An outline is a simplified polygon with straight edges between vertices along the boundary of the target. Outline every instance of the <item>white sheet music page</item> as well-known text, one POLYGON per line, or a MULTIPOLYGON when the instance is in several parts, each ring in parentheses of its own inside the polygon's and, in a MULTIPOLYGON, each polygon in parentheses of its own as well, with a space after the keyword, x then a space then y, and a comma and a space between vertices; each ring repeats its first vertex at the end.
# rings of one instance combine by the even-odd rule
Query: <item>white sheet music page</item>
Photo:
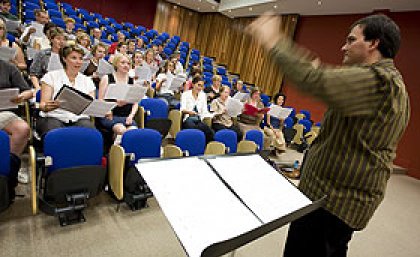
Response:
POLYGON ((271 116, 273 116, 279 119, 285 119, 289 116, 292 111, 292 109, 290 108, 284 108, 278 105, 271 105, 268 114, 271 116))
POLYGON ((47 71, 48 69, 48 72, 57 70, 62 69, 63 69, 63 66, 60 60, 60 59, 59 55, 53 52, 51 52, 51 55, 49 61, 47 71))
POLYGON ((175 77, 171 80, 171 83, 169 89, 174 91, 178 91, 181 87, 186 81, 186 79, 182 77, 177 77, 179 76, 175 77))
POLYGON ((236 117, 240 114, 242 113, 243 107, 244 105, 240 100, 232 98, 229 97, 226 101, 226 106, 227 114, 231 117, 236 117))
POLYGON ((249 94, 248 93, 238 92, 233 96, 234 99, 238 99, 240 101, 245 101, 249 96, 249 94))
POLYGON ((6 89, 1 89, 0 92, 0 110, 14 109, 18 108, 18 104, 11 102, 11 98, 12 99, 18 96, 19 92, 19 89, 17 88, 10 88, 6 89))
POLYGON ((235 197, 221 181, 204 161, 197 158, 184 158, 180 159, 167 160, 152 162, 141 162, 135 166, 144 178, 151 189, 159 204, 190 257, 198 257, 206 247, 214 243, 226 240, 244 233, 260 226, 261 222, 235 197))
POLYGON ((123 100, 129 103, 138 103, 144 96, 147 90, 147 88, 137 84, 133 85, 127 84, 110 84, 107 88, 104 98, 105 99, 123 100))
POLYGON ((108 74, 112 74, 114 70, 113 66, 110 63, 103 59, 100 59, 98 63, 98 67, 97 71, 99 75, 99 76, 103 76, 108 74))
POLYGON ((248 155, 246 156, 234 156, 210 159, 208 160, 221 176, 253 211, 263 222, 267 223, 300 209, 313 203, 283 176, 281 175, 263 159, 258 155, 248 155))
POLYGON ((147 81, 151 81, 152 73, 151 74, 151 70, 147 65, 143 65, 135 68, 135 76, 139 77, 138 78, 137 80, 141 80, 141 81, 145 80, 147 81))
POLYGON ((112 110, 117 104, 114 102, 108 102, 100 100, 94 100, 83 112, 82 114, 95 117, 105 117, 105 113, 106 114, 112 110))
POLYGON ((4 47, 0 47, 0 60, 7 61, 7 62, 14 59, 16 55, 17 51, 16 48, 4 47))

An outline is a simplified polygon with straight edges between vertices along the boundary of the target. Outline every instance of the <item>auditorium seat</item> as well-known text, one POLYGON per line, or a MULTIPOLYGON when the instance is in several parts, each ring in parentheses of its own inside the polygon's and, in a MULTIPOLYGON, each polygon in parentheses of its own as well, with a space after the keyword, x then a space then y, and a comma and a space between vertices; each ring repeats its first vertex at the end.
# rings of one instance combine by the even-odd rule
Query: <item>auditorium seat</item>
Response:
POLYGON ((148 98, 141 100, 139 105, 144 109, 145 117, 144 127, 154 129, 160 132, 163 137, 166 137, 171 127, 172 121, 168 117, 168 104, 164 100, 155 98, 148 98))
POLYGON ((125 132, 122 138, 121 146, 113 145, 110 150, 109 161, 109 185, 116 199, 120 201, 124 201, 133 211, 145 207, 148 198, 152 196, 152 194, 148 188, 146 183, 142 180, 140 175, 134 165, 141 159, 160 158, 162 137, 158 131, 151 129, 135 129, 125 132))
POLYGON ((200 156, 204 154, 206 144, 205 133, 197 129, 183 129, 177 133, 175 140, 175 144, 184 152, 186 156, 200 156))
POLYGON ((10 190, 14 190, 9 188, 10 163, 10 148, 9 135, 1 129, 0 132, 0 212, 6 209, 10 204, 10 190))
POLYGON ((262 131, 258 130, 248 130, 245 135, 245 139, 251 141, 255 142, 257 146, 260 151, 264 149, 264 136, 262 131))
POLYGON ((257 151, 258 147, 256 143, 252 141, 246 140, 241 140, 238 144, 237 154, 238 153, 255 153, 257 151))
POLYGON ((34 181, 38 181, 38 185, 32 183, 32 205, 33 211, 35 214, 38 208, 47 214, 58 216, 61 226, 85 221, 83 211, 87 206, 87 201, 101 192, 105 183, 106 169, 102 166, 103 148, 103 140, 101 135, 96 129, 77 127, 64 128, 54 129, 47 133, 44 139, 44 158, 37 156, 31 145, 30 154, 31 163, 37 163, 31 167, 31 175, 34 181))
POLYGON ((217 131, 214 136, 214 140, 222 143, 226 146, 227 150, 227 153, 236 153, 237 151, 237 144, 238 140, 236 132, 232 131, 234 130, 227 129, 224 129, 217 131))

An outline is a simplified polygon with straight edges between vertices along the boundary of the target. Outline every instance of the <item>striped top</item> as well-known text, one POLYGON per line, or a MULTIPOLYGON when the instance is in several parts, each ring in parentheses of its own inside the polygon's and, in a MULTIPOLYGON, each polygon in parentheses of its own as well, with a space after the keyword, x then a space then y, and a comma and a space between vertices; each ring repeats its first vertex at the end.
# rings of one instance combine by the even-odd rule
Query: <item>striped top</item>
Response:
POLYGON ((396 147, 408 123, 410 110, 408 95, 401 75, 394 65, 393 59, 383 59, 371 65, 365 65, 331 68, 321 67, 315 68, 302 50, 296 47, 289 41, 284 40, 277 45, 272 51, 273 59, 280 65, 283 72, 298 88, 324 101, 328 106, 319 135, 311 146, 307 154, 299 187, 312 201, 327 195, 326 209, 338 217, 353 229, 360 230, 364 228, 383 199, 387 182, 390 176, 393 161, 396 155, 396 147))

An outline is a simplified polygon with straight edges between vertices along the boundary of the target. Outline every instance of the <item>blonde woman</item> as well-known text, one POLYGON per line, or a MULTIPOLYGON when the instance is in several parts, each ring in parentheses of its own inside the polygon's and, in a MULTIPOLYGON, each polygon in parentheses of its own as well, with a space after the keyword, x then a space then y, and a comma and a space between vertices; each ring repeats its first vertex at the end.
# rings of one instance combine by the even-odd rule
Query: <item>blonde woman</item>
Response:
MULTIPOLYGON (((117 105, 111 112, 107 114, 105 118, 100 118, 99 121, 100 125, 106 129, 113 132, 115 137, 119 139, 121 135, 125 133, 129 129, 136 128, 137 125, 134 119, 136 113, 138 109, 138 104, 131 104, 121 100, 117 100, 117 105)), ((123 54, 116 54, 112 63, 114 67, 115 71, 111 74, 104 76, 101 80, 99 86, 99 99, 104 99, 105 94, 109 84, 134 84, 134 79, 129 76, 129 71, 131 66, 131 62, 128 56, 123 54)))
POLYGON ((6 25, 3 19, 0 19, 0 41, 1 39, 0 46, 3 47, 7 47, 16 49, 16 54, 14 58, 9 61, 14 64, 21 70, 25 70, 27 67, 22 50, 15 42, 12 42, 7 39, 7 30, 6 25))

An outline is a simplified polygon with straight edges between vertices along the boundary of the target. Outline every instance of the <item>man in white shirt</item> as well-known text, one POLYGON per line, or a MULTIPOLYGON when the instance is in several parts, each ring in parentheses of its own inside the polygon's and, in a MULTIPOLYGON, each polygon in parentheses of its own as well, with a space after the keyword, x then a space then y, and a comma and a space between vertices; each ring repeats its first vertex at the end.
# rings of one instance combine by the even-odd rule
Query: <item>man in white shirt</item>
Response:
POLYGON ((38 37, 31 36, 38 30, 34 27, 38 25, 43 27, 49 20, 49 16, 47 12, 47 11, 38 9, 34 11, 36 20, 32 22, 32 25, 27 26, 21 36, 20 40, 22 44, 27 46, 29 47, 36 48, 34 45, 36 39, 41 39, 46 38, 46 35, 42 33, 42 36, 38 37))

